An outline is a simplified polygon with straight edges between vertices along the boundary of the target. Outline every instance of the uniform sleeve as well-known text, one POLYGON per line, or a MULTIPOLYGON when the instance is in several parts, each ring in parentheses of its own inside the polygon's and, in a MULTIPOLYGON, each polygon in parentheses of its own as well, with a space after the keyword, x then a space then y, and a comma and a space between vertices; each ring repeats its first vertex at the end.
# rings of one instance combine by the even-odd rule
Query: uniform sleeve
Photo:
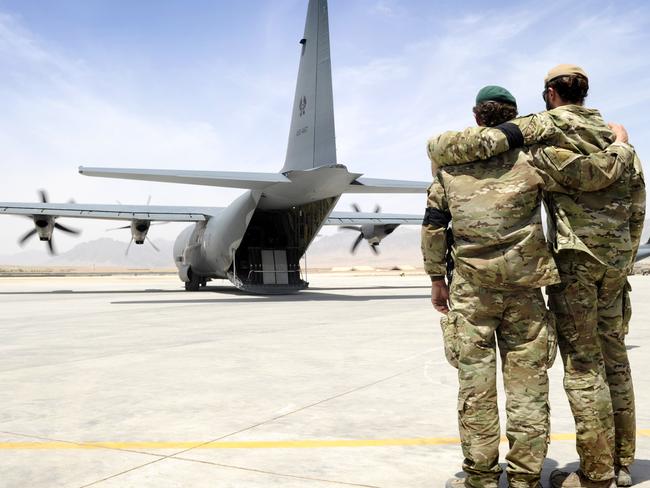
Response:
POLYGON ((562 132, 554 123, 551 117, 545 112, 540 113, 521 117, 512 120, 508 125, 513 125, 517 127, 523 138, 523 145, 530 146, 536 144, 547 143, 553 138, 562 132))
POLYGON ((461 132, 455 131, 449 131, 430 139, 428 143, 428 154, 432 164, 432 170, 436 170, 440 167, 464 164, 474 161, 488 159, 493 156, 505 152, 509 149, 508 138, 501 130, 483 127, 472 127, 461 132))
POLYGON ((632 177, 630 183, 632 201, 631 214, 629 224, 634 256, 633 265, 637 254, 641 239, 645 217, 646 201, 646 195, 643 171, 641 162, 636 154, 634 160, 632 177))
MULTIPOLYGON (((619 143, 613 143, 606 150, 585 155, 568 150, 551 146, 536 146, 532 149, 533 163, 537 168, 548 175, 552 180, 566 188, 587 192, 600 190, 609 186, 619 178, 625 169, 632 167, 635 155, 633 149, 629 144, 619 143)), ((552 188, 548 191, 557 191, 552 188)))
POLYGON ((455 131, 446 132, 429 140, 428 151, 432 163, 438 167, 450 166, 488 159, 514 148, 539 144, 549 141, 560 132, 547 113, 541 113, 518 118, 495 127, 472 127, 461 132, 455 131))
POLYGON ((444 188, 440 181, 441 177, 439 172, 434 179, 433 183, 429 188, 427 192, 427 206, 422 226, 421 239, 421 246, 424 262, 425 271, 433 278, 443 278, 446 274, 446 253, 447 249, 446 232, 451 218, 446 199, 444 188))

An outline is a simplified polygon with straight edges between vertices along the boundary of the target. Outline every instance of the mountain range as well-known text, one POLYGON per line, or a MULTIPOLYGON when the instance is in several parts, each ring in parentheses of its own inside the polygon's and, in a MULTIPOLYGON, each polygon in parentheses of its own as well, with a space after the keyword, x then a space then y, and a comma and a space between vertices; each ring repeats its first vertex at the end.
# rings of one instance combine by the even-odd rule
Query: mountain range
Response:
MULTIPOLYGON (((161 239, 153 239, 159 253, 148 243, 139 246, 134 244, 130 246, 129 253, 125 254, 129 242, 116 240, 112 238, 101 238, 95 240, 79 243, 68 251, 55 256, 50 256, 43 245, 43 251, 33 250, 25 251, 10 255, 0 255, 0 265, 15 266, 85 266, 135 268, 174 268, 174 263, 172 252, 173 242, 161 239)), ((375 256, 365 241, 361 243, 354 255, 350 251, 353 243, 357 236, 357 232, 341 230, 331 235, 318 236, 308 249, 307 258, 307 266, 313 268, 322 268, 362 266, 382 267, 407 266, 421 267, 421 262, 419 229, 399 228, 384 240, 379 247, 380 254, 375 256)))
MULTIPOLYGON (((47 266, 87 266, 159 269, 158 268, 174 268, 172 252, 173 242, 168 240, 154 239, 155 245, 161 250, 157 253, 149 243, 139 246, 134 244, 130 246, 128 255, 124 254, 129 242, 106 238, 79 243, 68 251, 56 256, 50 256, 43 247, 43 251, 33 250, 20 252, 12 255, 0 255, 0 265, 47 266)), ((355 231, 340 230, 328 235, 318 236, 309 248, 306 257, 308 268, 325 268, 363 266, 379 267, 410 266, 422 268, 422 261, 420 247, 420 229, 412 227, 400 227, 379 245, 380 255, 374 255, 364 240, 358 248, 355 254, 351 253, 352 244, 358 235, 355 231)), ((650 221, 646 221, 642 242, 646 243, 650 234, 650 221)))

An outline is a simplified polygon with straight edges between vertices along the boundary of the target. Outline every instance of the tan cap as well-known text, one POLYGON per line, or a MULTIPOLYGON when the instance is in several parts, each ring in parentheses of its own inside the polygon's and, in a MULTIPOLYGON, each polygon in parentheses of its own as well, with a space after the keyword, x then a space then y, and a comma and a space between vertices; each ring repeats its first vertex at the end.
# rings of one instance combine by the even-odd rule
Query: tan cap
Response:
POLYGON ((576 75, 580 75, 587 79, 589 79, 585 71, 580 67, 576 65, 568 64, 560 64, 550 70, 547 75, 544 81, 546 85, 552 80, 559 77, 563 76, 576 75))

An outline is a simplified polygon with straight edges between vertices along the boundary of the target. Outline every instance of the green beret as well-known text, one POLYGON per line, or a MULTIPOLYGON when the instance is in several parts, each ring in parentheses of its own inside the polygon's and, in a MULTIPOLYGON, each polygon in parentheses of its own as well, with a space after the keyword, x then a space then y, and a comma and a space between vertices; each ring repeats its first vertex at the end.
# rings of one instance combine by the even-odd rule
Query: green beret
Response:
POLYGON ((506 89, 502 87, 494 85, 486 86, 479 91, 476 97, 476 103, 477 105, 483 102, 492 101, 507 103, 517 106, 516 100, 512 94, 506 89))

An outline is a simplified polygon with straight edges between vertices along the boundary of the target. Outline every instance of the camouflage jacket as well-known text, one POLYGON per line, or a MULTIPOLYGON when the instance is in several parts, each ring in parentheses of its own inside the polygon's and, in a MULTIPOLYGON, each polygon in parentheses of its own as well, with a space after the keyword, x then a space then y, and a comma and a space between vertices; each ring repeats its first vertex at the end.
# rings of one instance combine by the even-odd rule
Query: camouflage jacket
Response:
MULTIPOLYGON (((513 120, 511 125, 518 129, 525 145, 532 145, 533 163, 564 186, 564 191, 551 190, 546 196, 551 237, 556 254, 565 249, 584 251, 607 266, 625 270, 632 266, 639 246, 645 213, 645 187, 641 163, 628 144, 611 144, 615 138, 597 111, 574 105, 568 105, 545 112, 513 120), (593 155, 591 159, 579 155, 593 155), (599 159, 598 154, 605 156, 599 159)), ((473 128, 460 132, 448 132, 429 141, 429 155, 436 166, 456 165, 494 156, 510 149, 514 139, 500 128, 473 128)))
POLYGON ((554 182, 531 164, 532 159, 526 150, 516 149, 490 159, 461 166, 446 167, 436 173, 433 183, 428 191, 427 212, 422 230, 422 249, 426 272, 435 278, 445 275, 447 244, 445 238, 446 223, 450 221, 454 240, 452 252, 456 272, 472 283, 488 288, 499 289, 537 288, 559 282, 559 274, 545 239, 540 212, 542 190, 554 182))

